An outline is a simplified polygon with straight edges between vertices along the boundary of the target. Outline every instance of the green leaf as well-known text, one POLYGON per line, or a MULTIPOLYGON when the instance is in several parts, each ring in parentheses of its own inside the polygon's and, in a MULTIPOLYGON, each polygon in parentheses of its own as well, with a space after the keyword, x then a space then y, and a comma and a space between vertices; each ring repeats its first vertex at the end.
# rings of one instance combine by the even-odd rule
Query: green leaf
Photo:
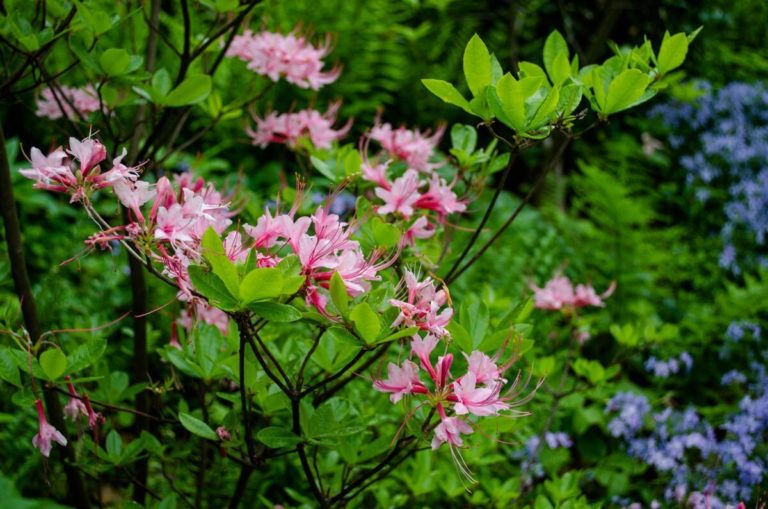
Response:
POLYGON ((253 302, 246 307, 259 316, 273 322, 292 322, 301 319, 302 315, 300 311, 294 307, 290 305, 273 302, 253 302))
POLYGON ((544 99, 539 105, 534 114, 528 123, 528 129, 531 130, 537 129, 550 123, 554 119, 552 118, 558 104, 559 96, 559 86, 554 86, 549 91, 544 99))
POLYGON ((350 313, 350 317, 357 331, 365 342, 369 344, 373 343, 377 339, 381 326, 380 321, 378 316, 368 303, 362 302, 354 307, 350 313))
POLYGON ((452 147, 470 154, 475 150, 477 142, 477 132, 472 125, 456 124, 452 126, 450 136, 451 134, 452 147))
POLYGON ((399 243, 401 236, 400 230, 395 225, 385 222, 376 216, 371 222, 374 239, 377 245, 386 249, 394 248, 399 243))
POLYGON ((102 69, 108 76, 117 76, 126 72, 131 62, 131 57, 125 49, 119 48, 109 48, 103 52, 99 58, 99 62, 102 69))
POLYGON ((457 89, 451 84, 443 80, 429 79, 422 79, 422 84, 432 93, 443 101, 449 104, 460 107, 466 112, 474 115, 475 114, 469 104, 469 103, 457 89))
POLYGON ((210 226, 202 237, 201 241, 202 255, 210 264, 214 274, 218 276, 224 283, 226 287, 235 299, 239 299, 239 294, 240 284, 237 269, 233 262, 227 256, 222 241, 218 233, 210 226))
POLYGON ((635 69, 629 69, 624 71, 615 78, 613 80, 608 88, 605 106, 603 113, 607 115, 621 111, 634 105, 643 95, 650 81, 649 77, 640 71, 635 69))
POLYGON ((213 429, 204 422, 186 413, 179 413, 179 419, 183 427, 185 428, 193 434, 209 440, 218 440, 218 436, 213 429))
POLYGON ((666 31, 658 56, 658 70, 661 74, 665 74, 675 69, 683 64, 687 54, 689 44, 688 37, 683 33, 679 33, 671 36, 666 31))
POLYGON ((310 156, 310 160, 313 166, 324 176, 333 182, 340 180, 338 178, 329 165, 324 161, 313 155, 314 156, 310 156))
POLYGON ((0 379, 1 379, 17 387, 21 387, 21 383, 20 379, 19 370, 11 358, 8 347, 2 347, 0 350, 0 379))
POLYGON ((496 88, 496 93, 501 104, 503 112, 509 120, 510 126, 517 131, 524 131, 526 122, 524 98, 521 83, 517 80, 508 72, 498 82, 496 88))
POLYGON ((463 59, 463 68, 465 77, 473 96, 477 97, 484 91, 485 87, 491 84, 492 74, 491 58, 487 47, 478 35, 474 34, 465 48, 463 59))
POLYGON ((545 72, 541 67, 536 64, 529 62, 525 61, 521 61, 518 65, 520 72, 520 78, 522 79, 532 77, 541 78, 542 80, 546 80, 547 76, 545 72))
POLYGON ((283 288, 283 272, 276 268, 256 268, 250 272, 244 277, 239 289, 240 297, 245 305, 258 300, 266 300, 274 298, 282 294, 283 288))
POLYGON ((154 72, 151 83, 153 88, 159 95, 159 97, 164 97, 168 94, 171 89, 172 84, 170 76, 168 72, 165 68, 161 68, 154 72))
POLYGON ((214 305, 224 310, 232 311, 237 309, 238 303, 236 299, 231 294, 222 280, 214 274, 197 265, 191 265, 187 268, 190 279, 196 290, 210 301, 214 305))
MULTIPOLYGON (((554 30, 547 38, 544 45, 543 56, 544 67, 552 80, 553 84, 558 84, 563 80, 557 78, 563 73, 562 62, 564 60, 566 66, 569 66, 569 51, 565 40, 558 30, 554 30)), ((569 74, 569 69, 565 69, 564 73, 569 74)))
POLYGON ((257 439, 269 447, 275 449, 285 447, 291 447, 301 442, 301 438, 296 435, 289 430, 284 428, 273 426, 261 429, 256 435, 257 439))
POLYGON ((568 116, 577 108, 581 101, 582 97, 582 85, 575 83, 569 83, 560 89, 558 104, 557 103, 556 111, 559 115, 568 116))
POLYGON ((206 99, 210 93, 212 88, 212 81, 210 76, 206 75, 192 75, 187 78, 170 92, 166 97, 162 99, 161 103, 167 106, 176 107, 198 103, 206 99))
POLYGON ((348 302, 349 304, 349 297, 342 278, 337 272, 334 272, 330 281, 330 294, 333 303, 342 316, 346 317, 349 310, 348 302))
POLYGON ((551 80, 554 85, 559 85, 571 76, 571 67, 566 54, 562 53, 556 57, 551 70, 549 71, 551 80))
POLYGON ((297 275, 285 276, 284 274, 283 279, 282 294, 291 295, 299 291, 304 284, 306 280, 306 276, 301 275, 297 275))
POLYGON ((40 366, 49 380, 54 381, 56 380, 65 373, 67 365, 67 359, 65 354, 58 348, 51 348, 42 353, 39 359, 40 366))
POLYGON ((113 461, 119 459, 122 453, 122 440, 119 433, 114 429, 106 436, 106 451, 108 455, 113 461))
POLYGON ((454 319, 447 327, 453 341, 463 351, 468 353, 472 351, 473 347, 473 342, 472 338, 465 328, 454 319))

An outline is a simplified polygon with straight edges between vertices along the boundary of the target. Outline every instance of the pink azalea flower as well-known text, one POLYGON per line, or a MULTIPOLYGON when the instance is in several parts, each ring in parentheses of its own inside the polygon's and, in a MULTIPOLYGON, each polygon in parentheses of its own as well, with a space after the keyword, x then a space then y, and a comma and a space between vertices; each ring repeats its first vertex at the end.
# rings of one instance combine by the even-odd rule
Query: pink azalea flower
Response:
POLYGON ((454 407, 456 414, 461 415, 469 413, 479 416, 497 415, 500 410, 508 409, 509 405, 500 399, 501 384, 494 382, 487 386, 483 387, 477 387, 475 374, 471 370, 458 381, 454 383, 453 389, 457 402, 454 407))
POLYGON ((33 147, 30 152, 32 168, 19 170, 20 174, 25 177, 36 181, 34 187, 56 192, 67 192, 68 189, 77 186, 77 180, 68 164, 64 164, 64 159, 68 156, 61 148, 57 148, 47 156, 44 156, 38 148, 33 147))
POLYGON ((449 324, 453 314, 453 309, 449 307, 442 308, 447 304, 447 292, 443 289, 438 291, 433 283, 431 278, 427 278, 420 283, 411 271, 406 270, 404 276, 405 285, 407 290, 407 300, 390 299, 390 304, 398 308, 400 312, 391 327, 402 325, 410 327, 416 326, 439 337, 447 336, 448 332, 445 327, 449 324))
POLYGON ((52 446, 52 441, 58 442, 61 446, 67 446, 67 440, 58 430, 48 423, 45 417, 42 401, 38 399, 35 403, 37 408, 39 423, 39 430, 32 440, 34 447, 38 448, 43 456, 49 457, 52 446))
POLYGON ((66 377, 68 390, 70 395, 70 399, 63 409, 64 416, 74 422, 78 419, 80 415, 87 416, 88 414, 88 409, 79 396, 70 380, 69 376, 66 377))
POLYGON ((416 393, 426 393, 426 389, 420 381, 418 377, 418 366, 411 361, 405 360, 401 367, 393 363, 388 363, 388 379, 384 380, 378 380, 374 382, 374 388, 381 392, 389 392, 392 403, 396 403, 401 400, 404 395, 416 393))
MULTIPOLYGON (((72 196, 70 202, 82 201, 94 191, 105 187, 117 185, 121 187, 121 193, 126 196, 135 188, 134 182, 138 177, 138 170, 127 166, 122 163, 125 152, 113 160, 113 168, 102 174, 99 164, 106 158, 106 149, 98 140, 87 138, 81 141, 70 137, 70 147, 65 153, 60 147, 47 156, 43 155, 39 149, 33 147, 31 151, 31 160, 32 168, 19 170, 23 176, 35 181, 34 187, 56 192, 68 193, 72 196), (80 168, 72 166, 76 160, 80 168), (68 160, 68 154, 73 157, 68 160)), ((150 185, 145 183, 140 185, 145 188, 150 185)))
POLYGON ((444 417, 434 431, 434 435, 431 446, 433 450, 439 448, 442 444, 447 442, 451 447, 459 447, 463 446, 462 434, 472 434, 473 430, 471 426, 463 420, 457 417, 444 417))
POLYGON ((530 286, 534 290, 535 302, 535 306, 541 309, 554 310, 569 309, 587 306, 604 306, 603 300, 611 295, 615 288, 615 283, 612 283, 606 291, 599 296, 591 285, 577 285, 575 289, 568 278, 557 273, 542 289, 533 285, 530 286))
POLYGON ((560 275, 556 275, 542 288, 531 286, 535 294, 535 306, 538 308, 552 310, 558 310, 573 303, 575 297, 573 288, 570 281, 567 277, 560 275))
POLYGON ((333 103, 324 114, 314 110, 307 109, 292 113, 279 114, 272 112, 263 118, 255 116, 256 126, 255 130, 249 128, 245 131, 251 138, 253 145, 263 148, 272 143, 283 143, 294 149, 300 138, 309 139, 316 148, 326 149, 331 147, 333 142, 343 138, 351 127, 351 120, 338 130, 333 129, 340 103, 333 103))
POLYGON ((97 165, 106 158, 106 148, 97 140, 91 138, 87 138, 81 141, 77 140, 76 138, 70 137, 69 141, 70 147, 68 151, 79 163, 81 172, 85 176, 97 165))
POLYGON ((409 130, 403 127, 395 129, 388 123, 381 124, 377 121, 376 125, 372 128, 369 137, 379 143, 390 155, 407 163, 408 167, 423 172, 430 172, 439 165, 428 162, 446 129, 443 125, 430 135, 429 131, 421 132, 417 130, 409 130))
POLYGON ((479 351, 474 351, 468 356, 464 354, 468 364, 468 372, 474 376, 477 383, 484 383, 493 382, 504 379, 501 378, 501 371, 492 358, 485 354, 479 351))
POLYGON ((216 432, 219 439, 223 441, 227 441, 231 440, 231 434, 227 428, 223 426, 220 426, 216 428, 216 432))
POLYGON ((433 174, 430 180, 430 186, 427 192, 421 195, 414 205, 415 207, 424 209, 433 210, 442 216, 459 212, 464 212, 466 209, 466 204, 458 199, 451 186, 447 185, 444 179, 435 174, 433 174))
POLYGON ((44 88, 36 101, 37 109, 36 114, 41 117, 45 117, 54 120, 64 117, 75 121, 79 116, 85 118, 91 113, 99 110, 100 104, 97 93, 91 84, 79 89, 63 86, 55 92, 50 88, 44 88))
POLYGON ((258 74, 265 75, 276 82, 283 77, 289 82, 303 88, 311 88, 315 90, 338 79, 341 68, 335 68, 328 71, 322 71, 324 64, 323 59, 330 52, 330 39, 326 39, 325 46, 315 47, 303 37, 293 33, 286 35, 265 31, 255 34, 247 29, 243 34, 235 37, 226 55, 239 58, 247 63, 247 67, 258 74))
POLYGON ((361 168, 362 177, 366 180, 374 183, 378 186, 386 190, 391 189, 391 184, 387 177, 387 173, 390 162, 388 161, 374 165, 366 161, 363 161, 361 168))
POLYGON ((407 218, 414 214, 414 206, 420 197, 418 190, 420 185, 419 181, 418 174, 415 170, 407 170, 404 175, 396 179, 389 189, 379 188, 375 188, 375 194, 386 203, 378 208, 378 213, 384 215, 392 213, 399 213, 407 218))
POLYGON ((436 231, 434 226, 425 216, 421 216, 413 222, 403 235, 402 242, 405 244, 413 246, 416 239, 423 239, 432 237, 436 231))

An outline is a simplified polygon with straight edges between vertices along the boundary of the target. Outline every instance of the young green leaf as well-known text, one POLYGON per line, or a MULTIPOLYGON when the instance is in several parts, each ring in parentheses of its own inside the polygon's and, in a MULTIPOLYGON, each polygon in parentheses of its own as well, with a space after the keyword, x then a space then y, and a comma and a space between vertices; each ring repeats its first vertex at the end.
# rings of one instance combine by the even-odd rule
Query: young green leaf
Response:
POLYGON ((172 84, 170 76, 168 72, 165 68, 161 68, 154 72, 151 82, 153 89, 158 93, 161 98, 167 95, 171 89, 172 84))
POLYGON ((463 59, 463 66, 464 74, 471 92, 476 97, 484 91, 485 87, 491 84, 492 76, 492 69, 490 53, 488 49, 480 37, 475 33, 465 48, 463 59))
POLYGON ((212 88, 212 81, 210 76, 206 75, 193 75, 188 77, 162 99, 161 103, 167 106, 176 107, 194 104, 202 101, 206 99, 210 93, 212 88))
POLYGON ((469 103, 457 89, 451 84, 443 80, 429 79, 422 79, 422 84, 432 93, 443 101, 449 104, 460 107, 466 112, 475 115, 469 103))
POLYGON ((685 33, 679 33, 671 36, 666 31, 658 56, 658 69, 661 74, 665 74, 673 70, 682 65, 687 54, 689 43, 688 38, 685 33))
POLYGON ((49 380, 54 381, 56 380, 65 373, 67 365, 67 359, 65 354, 58 348, 51 348, 42 353, 39 359, 40 366, 49 380))
POLYGON ((233 262, 227 256, 219 234, 210 226, 202 237, 201 242, 202 255, 210 264, 214 274, 218 276, 224 283, 232 296, 239 299, 239 292, 240 284, 237 269, 233 262))
POLYGON ((187 413, 179 413, 179 419, 183 427, 195 435, 210 440, 218 440, 218 436, 215 432, 209 425, 187 413))
POLYGON ((109 76, 117 76, 126 72, 131 62, 131 57, 125 49, 119 48, 109 48, 103 52, 99 58, 99 63, 103 71, 109 76))
POLYGON ((603 113, 607 115, 621 111, 634 105, 643 95, 650 81, 649 77, 637 69, 629 69, 624 71, 615 78, 613 80, 608 88, 605 106, 603 113))
MULTIPOLYGON (((557 84, 561 81, 556 80, 556 76, 559 76, 563 72, 562 65, 562 59, 568 67, 569 51, 565 40, 558 30, 554 30, 547 38, 544 45, 543 56, 544 67, 552 80, 553 84, 557 84), (557 61, 560 56, 561 62, 557 61)), ((568 73, 568 70, 563 71, 568 73)))
POLYGON ((224 310, 232 311, 237 309, 237 300, 231 294, 222 280, 214 274, 197 265, 189 265, 188 272, 191 281, 196 290, 202 295, 211 301, 211 303, 224 310))
POLYGON ((355 329, 366 343, 371 344, 376 340, 380 331, 381 325, 378 315, 376 313, 367 302, 362 302, 354 307, 350 313, 350 317, 355 327, 355 329))
POLYGON ((510 73, 506 73, 498 82, 496 88, 496 94, 501 104, 503 113, 509 120, 510 126, 517 131, 524 131, 526 122, 525 109, 525 99, 520 82, 513 77, 510 73))
POLYGON ((258 300, 266 300, 274 298, 282 294, 283 288, 283 272, 276 268, 256 268, 250 272, 245 276, 240 284, 240 297, 245 305, 258 300))
POLYGON ((342 278, 337 272, 334 272, 330 281, 330 293, 332 301, 341 315, 346 317, 348 313, 348 309, 349 297, 342 278))
POLYGON ((289 430, 284 428, 273 426, 272 426, 261 429, 256 435, 257 439, 269 447, 274 449, 286 447, 291 447, 301 442, 301 438, 296 435, 289 430))

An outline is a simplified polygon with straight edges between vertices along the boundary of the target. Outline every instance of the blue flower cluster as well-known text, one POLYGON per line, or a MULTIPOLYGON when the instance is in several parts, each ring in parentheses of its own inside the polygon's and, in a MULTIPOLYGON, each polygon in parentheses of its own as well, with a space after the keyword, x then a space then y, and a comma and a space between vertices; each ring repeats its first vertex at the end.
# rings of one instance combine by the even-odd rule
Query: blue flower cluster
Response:
POLYGON ((768 265, 768 258, 764 255, 768 233, 768 88, 763 84, 732 83, 715 91, 707 82, 700 82, 702 94, 695 103, 672 102, 658 105, 652 109, 651 115, 663 121, 672 131, 667 140, 672 148, 680 151, 679 164, 686 172, 687 182, 698 200, 706 203, 707 207, 722 206, 725 220, 720 233, 724 243, 720 258, 720 266, 740 274, 743 265, 768 265), (753 257, 758 251, 764 254, 753 257))
POLYGON ((677 358, 673 357, 666 360, 657 359, 656 357, 652 356, 648 358, 645 364, 645 369, 659 378, 667 378, 672 374, 677 374, 680 370, 682 364, 685 368, 686 372, 690 372, 692 368, 693 362, 692 358, 688 352, 682 352, 677 358))
MULTIPOLYGON (((725 507, 723 500, 736 501, 750 499, 754 490, 762 481, 768 471, 765 456, 765 445, 768 432, 768 377, 765 366, 754 361, 751 365, 749 392, 739 401, 738 411, 716 427, 702 419, 695 409, 677 410, 669 408, 651 415, 651 406, 645 396, 628 392, 617 393, 607 404, 606 412, 614 416, 607 426, 611 434, 626 441, 628 453, 670 476, 665 495, 668 500, 681 500, 686 493, 706 498, 710 508, 725 507)), ((747 381, 747 375, 733 370, 723 377, 723 382, 747 381)))

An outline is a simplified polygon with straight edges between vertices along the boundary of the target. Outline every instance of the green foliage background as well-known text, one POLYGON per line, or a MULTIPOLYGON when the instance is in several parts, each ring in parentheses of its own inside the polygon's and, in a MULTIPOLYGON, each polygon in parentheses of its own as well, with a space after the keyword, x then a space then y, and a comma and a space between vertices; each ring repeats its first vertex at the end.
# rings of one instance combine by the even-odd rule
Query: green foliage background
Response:
MULTIPOLYGON (((562 400, 549 427, 572 434, 574 448, 540 451, 545 479, 527 491, 520 483, 523 443, 545 427, 566 353, 561 347, 565 328, 559 317, 535 310, 530 320, 536 326, 526 335, 535 341, 526 367, 549 366, 553 374, 529 406, 531 417, 493 422, 505 443, 477 439, 464 455, 481 483, 467 491, 445 451, 420 454, 355 502, 355 507, 553 507, 539 501, 544 496, 558 507, 621 507, 617 499, 650 503, 663 485, 654 472, 625 454, 606 429, 605 403, 619 390, 640 389, 655 403, 695 404, 715 423, 735 407, 740 395, 720 392, 719 378, 724 371, 717 358, 729 322, 748 318, 768 325, 768 273, 729 275, 717 266, 721 243, 706 224, 721 221, 717 211, 692 211, 685 195, 685 176, 665 147, 648 156, 643 151, 642 133, 661 137, 664 131, 640 109, 594 132, 568 150, 540 193, 498 244, 450 289, 456 302, 484 301, 494 322, 529 295, 529 280, 541 283, 562 267, 574 281, 591 281, 601 290, 615 279, 618 289, 605 308, 584 317, 594 334, 582 351, 583 358, 619 368, 615 375, 595 383, 568 381, 561 391, 579 388, 562 400), (660 382, 647 375, 642 364, 649 355, 673 355, 691 351, 697 366, 690 376, 660 382), (620 344, 611 325, 636 331, 634 344, 620 344)), ((320 106, 341 98, 341 116, 356 118, 350 140, 355 140, 380 116, 388 122, 429 128, 441 121, 471 123, 464 113, 433 98, 419 82, 424 76, 459 82, 462 52, 472 33, 479 33, 506 66, 537 59, 545 36, 556 27, 589 63, 609 55, 608 39, 627 44, 640 42, 643 33, 657 40, 665 30, 688 32, 705 25, 684 66, 689 78, 703 78, 718 86, 735 81, 768 81, 768 6, 762 0, 617 2, 420 0, 266 0, 250 24, 286 32, 296 27, 334 36, 331 58, 344 66, 341 79, 314 98, 320 106)), ((78 256, 92 227, 85 216, 55 196, 34 189, 16 173, 14 185, 23 227, 26 255, 46 330, 99 328, 130 307, 124 252, 78 256)), ((230 185, 239 180, 249 199, 244 216, 258 215, 265 200, 276 193, 279 168, 298 164, 281 150, 260 150, 243 143, 244 116, 222 123, 185 155, 168 160, 169 169, 191 166, 202 175, 230 185)), ((59 507, 50 503, 24 500, 61 494, 64 480, 59 469, 47 470, 30 446, 34 421, 29 393, 12 396, 5 384, 0 387, 0 493, 9 493, 10 507, 59 507)), ((129 323, 121 322, 101 332, 58 332, 56 338, 66 351, 104 341, 107 349, 94 366, 94 399, 129 407, 138 388, 127 385, 132 335, 129 323)), ((334 462, 338 455, 385 450, 402 420, 387 399, 364 384, 352 384, 343 396, 360 422, 378 422, 383 434, 377 438, 363 433, 349 438, 349 451, 330 451, 323 461, 334 462)), ((2 104, 2 119, 14 168, 23 167, 21 149, 64 142, 64 132, 53 133, 32 114, 33 92, 27 102, 2 104)), ((195 480, 184 466, 195 453, 191 435, 182 432, 145 445, 165 460, 152 463, 152 477, 185 491, 195 480)), ((277 463, 248 491, 254 507, 274 504, 311 506, 304 497, 305 488, 290 467, 277 463)), ((520 159, 481 240, 501 225, 527 190, 552 148, 546 144, 520 159)), ((161 309, 150 317, 150 352, 167 344, 170 321, 179 312, 171 291, 158 284, 151 287, 149 307, 161 309)), ((3 241, 0 245, 0 317, 7 329, 17 329, 21 321, 3 241)), ((313 95, 281 83, 268 92, 261 104, 280 110, 304 106, 313 95)), ((183 409, 196 383, 177 374, 157 382, 175 409, 183 409)), ((209 477, 206 507, 221 507, 237 477, 233 468, 209 477)), ((131 482, 120 469, 109 472, 109 491, 119 493, 109 505, 132 507, 124 496, 131 482)), ((140 47, 139 19, 134 13, 110 44, 140 47)), ((227 61, 218 80, 235 83, 244 68, 227 61)), ((476 222, 491 196, 483 195, 469 205, 476 222)), ((111 425, 129 430, 133 419, 127 414, 113 414, 111 425)), ((167 360, 152 354, 152 371, 167 372, 167 360)), ((133 10, 106 0, 101 4, 125 17, 133 10)), ((288 342, 277 348, 301 350, 307 347, 288 342)), ((225 88, 225 103, 241 91, 225 88)), ((169 33, 180 30, 174 19, 167 19, 169 33)), ((82 84, 83 76, 73 75, 73 83, 82 84)), ((490 140, 481 128, 481 144, 490 140)), ((86 466, 100 472, 101 464, 86 466)), ((85 438, 82 448, 94 446, 85 438)))

